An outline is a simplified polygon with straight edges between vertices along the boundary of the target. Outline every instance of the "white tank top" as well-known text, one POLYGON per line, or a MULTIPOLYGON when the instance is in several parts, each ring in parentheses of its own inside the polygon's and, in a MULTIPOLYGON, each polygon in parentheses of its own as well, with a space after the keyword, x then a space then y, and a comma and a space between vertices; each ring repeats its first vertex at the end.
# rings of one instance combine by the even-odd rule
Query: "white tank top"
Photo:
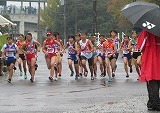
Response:
POLYGON ((85 56, 88 60, 89 59, 92 57, 92 52, 90 50, 89 46, 87 45, 88 41, 88 40, 87 38, 85 43, 82 42, 82 40, 80 40, 79 44, 80 42, 81 52, 81 56, 85 56), (90 52, 88 52, 89 50, 90 52), (87 51, 87 52, 86 53, 86 51, 87 51))

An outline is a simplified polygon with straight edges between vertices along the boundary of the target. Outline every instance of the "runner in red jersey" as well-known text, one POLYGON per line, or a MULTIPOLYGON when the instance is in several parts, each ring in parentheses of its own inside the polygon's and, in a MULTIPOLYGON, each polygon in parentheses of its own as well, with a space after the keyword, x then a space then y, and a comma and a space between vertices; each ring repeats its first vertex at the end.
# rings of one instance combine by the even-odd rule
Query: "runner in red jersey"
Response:
POLYGON ((27 61, 28 67, 31 77, 30 81, 33 82, 34 81, 35 71, 36 56, 37 52, 40 52, 41 44, 37 41, 32 39, 32 34, 31 33, 27 33, 26 37, 26 41, 23 43, 22 47, 22 51, 25 53, 27 61), (36 52, 35 49, 35 43, 37 46, 36 52))
POLYGON ((132 61, 131 50, 132 46, 131 48, 131 42, 128 35, 125 35, 122 43, 121 44, 120 49, 122 50, 123 54, 122 58, 123 58, 125 73, 126 71, 126 75, 127 79, 129 77, 128 68, 129 65, 130 69, 130 73, 132 73, 132 61))
POLYGON ((52 38, 52 34, 53 33, 49 32, 47 34, 47 39, 43 42, 43 46, 42 49, 45 55, 45 57, 48 69, 50 70, 50 74, 49 79, 50 81, 57 80, 56 76, 55 78, 54 75, 54 66, 56 62, 56 58, 55 45, 54 47, 55 44, 59 45, 61 44, 57 41, 53 39, 52 38))

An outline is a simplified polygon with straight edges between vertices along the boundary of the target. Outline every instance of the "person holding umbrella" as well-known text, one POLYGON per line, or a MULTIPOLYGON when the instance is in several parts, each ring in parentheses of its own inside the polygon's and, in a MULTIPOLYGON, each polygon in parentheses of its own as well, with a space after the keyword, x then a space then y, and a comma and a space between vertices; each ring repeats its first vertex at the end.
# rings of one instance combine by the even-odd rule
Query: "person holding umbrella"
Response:
POLYGON ((141 77, 140 75, 139 80, 143 82, 147 82, 147 87, 149 100, 148 101, 147 106, 149 110, 155 110, 160 111, 160 99, 159 95, 160 77, 160 71, 158 67, 160 64, 160 35, 159 37, 152 34, 145 30, 143 30, 140 35, 138 40, 138 44, 137 46, 141 51, 142 49, 142 58, 141 73, 141 77))
POLYGON ((145 82, 147 83, 148 97, 149 99, 147 104, 148 110, 153 110, 160 111, 160 99, 159 95, 160 83, 160 70, 158 67, 160 64, 160 21, 157 20, 160 20, 160 6, 152 3, 142 2, 134 2, 130 4, 128 4, 122 9, 122 13, 123 13, 125 17, 127 17, 130 22, 135 26, 140 28, 143 29, 138 39, 138 41, 137 48, 142 52, 141 71, 139 79, 141 82, 145 82))

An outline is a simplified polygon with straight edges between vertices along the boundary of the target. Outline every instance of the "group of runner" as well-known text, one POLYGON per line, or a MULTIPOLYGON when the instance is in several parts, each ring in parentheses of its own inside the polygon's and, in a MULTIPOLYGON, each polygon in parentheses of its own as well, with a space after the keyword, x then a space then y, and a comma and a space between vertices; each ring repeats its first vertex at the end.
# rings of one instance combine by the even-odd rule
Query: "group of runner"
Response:
MULTIPOLYGON (((126 73, 126 77, 129 77, 128 65, 130 69, 130 73, 132 73, 132 59, 133 59, 138 75, 140 75, 140 70, 141 52, 136 48, 137 43, 138 35, 136 31, 132 31, 132 37, 125 35, 122 42, 117 35, 117 31, 112 30, 109 35, 100 35, 98 43, 97 42, 97 37, 94 35, 91 36, 91 41, 88 37, 86 32, 81 32, 83 33, 68 36, 68 41, 65 46, 62 41, 59 37, 59 32, 46 32, 46 38, 42 45, 42 50, 44 54, 48 70, 50 71, 49 80, 51 81, 58 80, 58 77, 61 77, 62 71, 62 58, 65 53, 67 48, 68 59, 68 63, 70 71, 71 71, 70 76, 75 76, 75 80, 78 80, 81 76, 87 77, 88 73, 88 68, 87 70, 86 62, 88 61, 89 68, 91 76, 91 80, 94 80, 97 76, 97 61, 100 65, 101 77, 108 75, 108 82, 112 82, 112 80, 115 76, 117 66, 116 62, 118 58, 120 50, 123 51, 123 55, 124 67, 126 73), (74 63, 74 69, 72 64, 74 63)), ((31 33, 27 33, 25 37, 21 34, 19 35, 16 44, 11 37, 7 37, 8 43, 3 46, 1 50, 2 52, 2 58, 5 59, 8 68, 9 74, 8 82, 10 83, 11 81, 16 61, 17 59, 20 72, 20 76, 24 75, 24 79, 27 79, 27 71, 26 64, 28 65, 28 69, 31 76, 30 81, 34 82, 35 71, 38 66, 36 62, 37 60, 37 52, 40 52, 41 48, 41 44, 33 38, 31 33), (23 64, 23 70, 21 65, 23 64)))

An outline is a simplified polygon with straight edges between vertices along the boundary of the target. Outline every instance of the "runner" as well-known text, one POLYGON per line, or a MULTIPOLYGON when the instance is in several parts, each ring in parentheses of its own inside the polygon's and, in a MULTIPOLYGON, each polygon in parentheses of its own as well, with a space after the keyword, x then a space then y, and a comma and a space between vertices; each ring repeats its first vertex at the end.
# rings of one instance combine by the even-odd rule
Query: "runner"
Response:
POLYGON ((132 46, 131 48, 131 42, 128 35, 125 35, 124 38, 124 40, 121 44, 120 48, 123 52, 123 58, 122 56, 124 63, 124 68, 126 72, 126 76, 128 79, 129 75, 128 71, 128 67, 129 65, 130 69, 130 73, 132 73, 132 63, 131 65, 132 61, 131 50, 132 46), (128 65, 127 67, 127 63, 128 65))
POLYGON ((9 73, 8 82, 11 83, 11 80, 13 75, 13 71, 16 61, 16 59, 18 55, 17 56, 18 50, 18 49, 17 45, 13 43, 13 41, 12 37, 7 37, 8 42, 6 45, 5 43, 1 50, 2 52, 2 58, 6 60, 7 68, 9 73))
POLYGON ((60 45, 56 44, 55 45, 56 58, 56 62, 57 66, 55 66, 56 76, 58 75, 60 78, 62 76, 61 72, 62 74, 62 63, 63 51, 62 53, 63 45, 63 41, 59 38, 59 34, 60 33, 56 32, 52 34, 54 34, 54 37, 52 37, 60 43, 60 45))
MULTIPOLYGON (((141 52, 138 50, 137 45, 138 39, 138 35, 136 31, 132 31, 132 38, 131 42, 133 55, 132 55, 135 67, 136 67, 136 70, 138 74, 138 78, 139 78, 140 74, 140 66, 141 56, 141 52)), ((137 80, 138 80, 139 79, 137 79, 137 80)))
POLYGON ((31 76, 30 81, 33 82, 34 82, 35 71, 36 57, 37 52, 40 52, 41 44, 39 42, 32 39, 32 34, 31 33, 27 33, 26 37, 26 41, 23 43, 22 47, 21 51, 22 49, 22 52, 24 52, 26 56, 28 66, 29 72, 31 76), (37 51, 35 51, 35 43, 37 46, 37 51))
POLYGON ((96 79, 97 75, 97 54, 98 56, 96 49, 97 45, 96 40, 96 36, 94 35, 90 36, 92 37, 91 40, 93 47, 94 47, 93 56, 92 56, 94 60, 94 67, 93 65, 94 72, 94 76, 96 79))
POLYGON ((112 38, 114 44, 115 42, 116 52, 116 59, 113 59, 111 63, 112 71, 112 77, 115 77, 115 73, 117 66, 117 64, 116 63, 119 55, 119 51, 120 43, 119 45, 120 41, 120 40, 117 36, 117 31, 116 30, 112 30, 111 29, 110 34, 112 38))
POLYGON ((27 71, 26 66, 26 61, 25 54, 21 51, 20 47, 21 49, 23 42, 24 44, 24 35, 22 34, 21 33, 18 37, 17 43, 16 44, 18 47, 19 48, 18 52, 19 56, 17 62, 18 60, 18 64, 20 72, 20 76, 23 76, 22 67, 21 65, 23 64, 24 75, 24 79, 27 79, 27 73, 26 75, 27 71))
POLYGON ((79 34, 75 34, 76 44, 78 54, 79 60, 78 58, 79 71, 79 76, 82 77, 83 69, 81 59, 81 53, 78 47, 77 47, 79 42, 81 39, 81 35, 79 34))
POLYGON ((79 74, 78 58, 77 49, 76 48, 75 37, 76 36, 68 36, 69 42, 67 42, 67 46, 66 44, 65 49, 69 48, 68 49, 68 64, 71 72, 70 76, 72 77, 74 75, 74 71, 72 66, 72 62, 74 62, 74 66, 76 74, 75 76, 75 80, 78 80, 79 74))
POLYGON ((87 33, 83 32, 82 34, 81 32, 81 39, 78 45, 79 45, 78 48, 80 48, 81 52, 82 67, 84 68, 84 76, 87 77, 88 73, 88 71, 86 65, 86 60, 88 60, 88 62, 90 70, 91 76, 91 80, 94 80, 93 71, 93 64, 94 60, 92 56, 93 53, 92 53, 94 50, 93 46, 90 40, 88 39, 87 38, 87 33))
MULTIPOLYGON (((111 36, 107 36, 107 38, 105 42, 103 42, 103 50, 105 53, 105 60, 107 73, 109 78, 108 77, 108 82, 111 82, 112 80, 110 68, 110 66, 113 67, 111 61, 112 63, 114 59, 115 62, 116 56, 116 50, 117 52, 115 45, 112 40, 111 36)), ((102 53, 101 53, 102 55, 104 54, 102 53)))
POLYGON ((51 81, 55 80, 56 82, 57 78, 58 77, 54 77, 54 66, 56 62, 56 58, 55 47, 54 45, 56 44, 60 45, 61 44, 57 41, 53 39, 52 38, 52 33, 50 32, 47 33, 47 38, 43 43, 43 45, 42 50, 45 55, 45 57, 48 69, 50 70, 50 74, 49 79, 51 81))
POLYGON ((100 53, 103 53, 103 42, 105 41, 104 36, 105 35, 100 35, 99 38, 99 44, 97 44, 97 51, 98 57, 97 55, 97 60, 100 64, 101 76, 100 74, 101 77, 105 77, 105 55, 100 53))

